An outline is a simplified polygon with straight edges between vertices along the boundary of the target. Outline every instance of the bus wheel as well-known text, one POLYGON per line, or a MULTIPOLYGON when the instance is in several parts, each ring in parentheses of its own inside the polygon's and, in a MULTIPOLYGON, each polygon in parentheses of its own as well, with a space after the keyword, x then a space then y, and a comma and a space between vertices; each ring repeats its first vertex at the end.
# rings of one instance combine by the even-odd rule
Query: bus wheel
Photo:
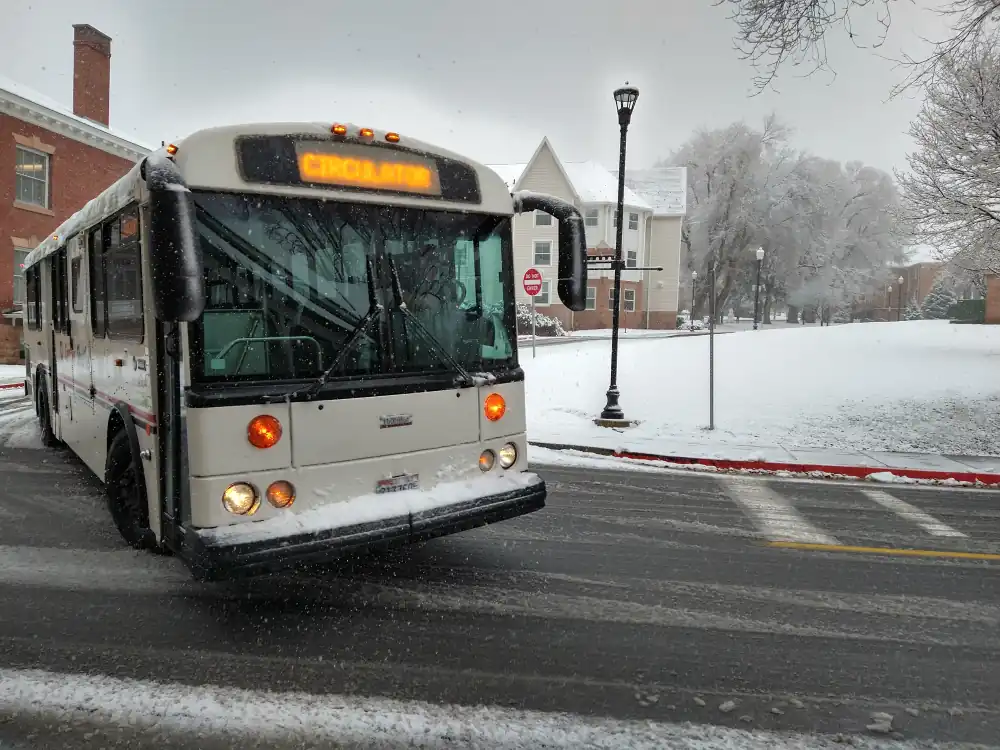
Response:
POLYGON ((127 435, 124 430, 117 433, 111 442, 106 463, 106 490, 109 509, 118 531, 126 542, 135 549, 151 549, 155 541, 149 527, 148 510, 139 491, 140 471, 134 462, 127 435))
POLYGON ((42 444, 47 447, 56 447, 59 443, 52 428, 50 411, 48 401, 48 392, 46 383, 44 379, 39 379, 39 385, 36 401, 36 410, 38 415, 42 444))

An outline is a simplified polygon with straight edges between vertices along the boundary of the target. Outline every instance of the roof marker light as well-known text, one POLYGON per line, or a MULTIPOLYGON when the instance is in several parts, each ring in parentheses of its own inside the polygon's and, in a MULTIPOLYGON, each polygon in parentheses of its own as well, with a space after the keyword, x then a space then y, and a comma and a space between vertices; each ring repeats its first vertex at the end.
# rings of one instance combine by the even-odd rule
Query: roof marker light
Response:
POLYGON ((178 152, 178 147, 172 143, 166 146, 166 150, 167 154, 173 156, 178 152))
POLYGON ((331 132, 335 135, 342 136, 347 134, 347 126, 340 124, 334 124, 331 128, 331 132))
POLYGON ((385 140, 391 143, 398 143, 400 140, 400 135, 394 132, 388 132, 385 136, 385 140))
POLYGON ((374 131, 370 128, 360 128, 360 136, 366 138, 372 138, 374 135, 374 131))

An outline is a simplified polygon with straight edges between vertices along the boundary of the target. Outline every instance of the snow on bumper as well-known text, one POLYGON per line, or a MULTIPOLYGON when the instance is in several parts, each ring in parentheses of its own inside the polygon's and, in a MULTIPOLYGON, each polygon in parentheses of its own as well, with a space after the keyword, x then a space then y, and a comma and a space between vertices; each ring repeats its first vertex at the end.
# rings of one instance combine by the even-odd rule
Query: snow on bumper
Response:
POLYGON ((402 545, 462 531, 525 514, 544 507, 546 494, 545 482, 533 473, 523 472, 463 481, 443 482, 429 489, 365 495, 296 513, 292 510, 282 516, 247 524, 188 531, 185 540, 186 556, 195 576, 206 579, 267 572, 309 562, 319 562, 353 552, 402 545))

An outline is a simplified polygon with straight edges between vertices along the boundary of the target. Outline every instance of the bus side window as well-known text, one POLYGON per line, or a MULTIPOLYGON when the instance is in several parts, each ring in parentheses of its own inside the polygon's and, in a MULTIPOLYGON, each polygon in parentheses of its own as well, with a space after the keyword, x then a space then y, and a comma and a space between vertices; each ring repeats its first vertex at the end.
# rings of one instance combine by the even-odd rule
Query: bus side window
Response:
POLYGON ((41 324, 39 313, 39 296, 40 290, 38 281, 40 264, 37 264, 26 270, 26 319, 28 330, 40 330, 41 324))
POLYGON ((88 238, 88 246, 90 277, 92 330, 95 338, 104 338, 106 331, 105 268, 104 261, 102 228, 98 227, 91 231, 88 238))
POLYGON ((72 309, 74 313, 83 313, 83 300, 82 277, 81 269, 82 267, 82 257, 78 256, 71 259, 71 291, 72 309))
POLYGON ((138 211, 134 206, 109 222, 111 230, 106 232, 105 259, 107 310, 107 324, 109 337, 117 339, 143 340, 143 317, 141 283, 141 270, 138 211))

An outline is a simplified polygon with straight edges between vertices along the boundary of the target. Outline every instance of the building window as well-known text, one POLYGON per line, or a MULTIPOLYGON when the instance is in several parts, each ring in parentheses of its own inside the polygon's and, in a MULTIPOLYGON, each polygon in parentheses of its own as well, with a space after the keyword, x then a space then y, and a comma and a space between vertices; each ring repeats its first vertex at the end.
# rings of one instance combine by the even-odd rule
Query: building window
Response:
POLYGON ((30 251, 28 249, 14 248, 14 255, 13 282, 13 300, 15 304, 21 304, 23 312, 26 298, 25 273, 24 263, 30 251))
POLYGON ((637 250, 626 250, 626 267, 631 268, 636 268, 638 264, 637 259, 638 254, 637 250))
POLYGON ((638 230, 639 224, 639 213, 629 213, 629 219, 628 228, 631 230, 638 230))
POLYGON ((538 266, 547 266, 551 265, 551 241, 534 241, 533 265, 538 266))
POLYGON ((613 226, 616 227, 618 226, 618 219, 619 215, 617 209, 615 209, 613 213, 613 226))
POLYGON ((48 209, 49 205, 49 158, 47 154, 17 145, 16 150, 15 193, 15 201, 33 205, 48 209))
POLYGON ((543 280, 541 286, 541 291, 534 297, 535 305, 549 305, 550 301, 549 297, 550 291, 550 280, 543 280))
POLYGON ((625 312, 634 312, 636 308, 636 293, 635 289, 623 289, 623 304, 625 312))
POLYGON ((542 211, 535 211, 534 216, 534 226, 551 226, 552 222, 552 216, 542 211))
POLYGON ((597 227, 599 224, 599 209, 593 208, 595 209, 586 209, 584 219, 586 227, 597 227))
POLYGON ((596 310, 596 287, 592 286, 588 286, 586 293, 586 310, 596 310))
POLYGON ((612 286, 609 290, 609 300, 608 305, 610 310, 614 310, 615 304, 615 288, 612 286))

